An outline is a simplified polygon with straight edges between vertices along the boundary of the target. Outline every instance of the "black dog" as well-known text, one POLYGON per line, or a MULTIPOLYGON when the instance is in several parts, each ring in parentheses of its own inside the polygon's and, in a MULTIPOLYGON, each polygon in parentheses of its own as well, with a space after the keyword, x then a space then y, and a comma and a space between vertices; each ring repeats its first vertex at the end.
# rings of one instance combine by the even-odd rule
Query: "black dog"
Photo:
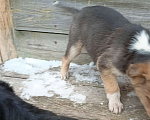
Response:
POLYGON ((67 46, 67 49, 62 61, 61 74, 62 79, 68 79, 68 70, 70 62, 77 56, 80 54, 83 47, 87 50, 87 52, 95 63, 100 73, 101 78, 104 84, 105 91, 107 95, 109 102, 109 110, 112 112, 117 114, 121 112, 123 108, 123 105, 120 100, 120 89, 116 80, 116 75, 126 74, 131 77, 131 82, 134 86, 135 90, 137 94, 144 106, 149 116, 150 116, 150 97, 149 99, 150 88, 149 84, 150 78, 150 31, 140 25, 134 24, 129 21, 121 14, 114 9, 102 6, 94 6, 86 7, 80 10, 73 8, 65 6, 57 1, 53 4, 61 8, 62 8, 68 12, 72 13, 73 19, 70 29, 69 34, 69 42, 67 46))
POLYGON ((60 116, 58 116, 50 111, 40 109, 30 104, 25 102, 16 95, 15 94, 12 88, 6 83, 2 81, 0 81, 0 120, 76 120, 76 119, 60 116))

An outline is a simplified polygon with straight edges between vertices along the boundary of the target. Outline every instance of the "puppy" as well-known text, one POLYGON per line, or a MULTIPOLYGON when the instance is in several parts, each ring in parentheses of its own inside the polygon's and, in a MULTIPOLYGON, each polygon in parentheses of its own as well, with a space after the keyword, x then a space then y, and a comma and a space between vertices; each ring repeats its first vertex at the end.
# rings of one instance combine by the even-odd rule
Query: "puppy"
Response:
POLYGON ((134 87, 138 97, 139 97, 147 112, 148 116, 150 116, 150 63, 139 63, 141 64, 136 64, 130 65, 128 71, 127 69, 127 73, 132 79, 131 78, 131 83, 132 83, 134 87))
POLYGON ((0 120, 75 120, 77 119, 70 118, 59 116, 58 116, 50 111, 39 109, 38 108, 33 106, 30 104, 25 102, 17 96, 15 94, 12 88, 6 83, 2 81, 0 81, 0 120))
POLYGON ((105 91, 107 95, 109 102, 108 106, 110 111, 117 114, 121 112, 123 108, 123 105, 120 100, 120 90, 116 78, 117 75, 126 74, 131 77, 131 82, 134 86, 137 93, 141 101, 144 105, 149 115, 150 115, 150 102, 148 93, 150 93, 150 88, 149 84, 150 76, 150 68, 148 62, 150 59, 150 34, 149 30, 141 26, 142 25, 133 24, 129 21, 122 15, 114 9, 102 6, 94 6, 86 7, 81 10, 78 10, 74 8, 67 7, 57 2, 53 4, 73 14, 73 21, 70 28, 69 35, 69 41, 65 55, 63 57, 62 63, 61 70, 60 74, 62 79, 68 79, 68 70, 70 62, 77 56, 80 54, 83 47, 87 50, 87 52, 95 63, 100 73, 101 78, 104 84, 105 91), (146 67, 147 70, 142 77, 137 75, 132 76, 133 65, 137 66, 134 72, 137 71, 142 73, 144 72, 140 70, 146 67), (140 86, 137 88, 136 82, 139 82, 140 86), (146 80, 146 84, 142 84, 143 78, 145 82, 146 80), (143 64, 145 67, 143 68, 143 64))

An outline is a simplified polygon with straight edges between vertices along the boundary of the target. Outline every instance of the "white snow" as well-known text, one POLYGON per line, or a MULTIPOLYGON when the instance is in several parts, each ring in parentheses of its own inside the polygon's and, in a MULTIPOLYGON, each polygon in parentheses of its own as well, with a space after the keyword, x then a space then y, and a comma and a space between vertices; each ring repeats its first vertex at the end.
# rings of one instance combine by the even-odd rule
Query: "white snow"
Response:
POLYGON ((94 62, 90 62, 89 65, 91 67, 95 66, 94 65, 94 62))
MULTIPOLYGON (((1 68, 5 71, 9 71, 18 73, 23 74, 29 75, 29 77, 26 81, 22 82, 23 88, 20 88, 22 91, 21 97, 28 99, 33 96, 44 96, 51 97, 55 95, 57 95, 61 98, 65 98, 75 102, 76 103, 84 103, 86 100, 86 95, 81 94, 77 91, 75 90, 75 86, 64 80, 61 80, 59 76, 59 71, 53 71, 49 69, 52 68, 61 66, 61 61, 51 61, 41 60, 29 58, 24 58, 26 59, 20 58, 15 58, 4 63, 3 67, 1 68)), ((99 77, 99 72, 96 71, 96 66, 94 66, 94 63, 90 63, 89 65, 79 65, 72 63, 71 62, 69 71, 76 80, 88 82, 94 82, 100 80, 99 77)))
POLYGON ((77 103, 82 103, 82 101, 85 101, 86 97, 85 95, 79 94, 77 93, 75 94, 71 96, 70 95, 70 100, 73 101, 75 101, 77 103))
MULTIPOLYGON (((52 63, 53 63, 53 60, 51 64, 51 62, 50 62, 42 60, 38 60, 29 58, 21 59, 23 58, 16 58, 5 62, 4 66, 3 67, 4 70, 6 71, 10 71, 22 74, 32 75, 32 74, 43 71, 49 69, 49 67, 53 65, 52 63)), ((62 63, 57 63, 58 65, 62 63)), ((55 64, 54 66, 56 66, 55 64)))
POLYGON ((70 68, 69 72, 72 73, 72 76, 75 77, 76 80, 79 81, 93 82, 100 81, 100 79, 99 75, 100 75, 98 71, 96 70, 96 66, 93 66, 95 65, 91 62, 88 66, 87 64, 82 65, 78 65, 74 67, 75 66, 70 66, 70 68))
POLYGON ((103 105, 105 103, 101 102, 100 101, 100 105, 103 105))

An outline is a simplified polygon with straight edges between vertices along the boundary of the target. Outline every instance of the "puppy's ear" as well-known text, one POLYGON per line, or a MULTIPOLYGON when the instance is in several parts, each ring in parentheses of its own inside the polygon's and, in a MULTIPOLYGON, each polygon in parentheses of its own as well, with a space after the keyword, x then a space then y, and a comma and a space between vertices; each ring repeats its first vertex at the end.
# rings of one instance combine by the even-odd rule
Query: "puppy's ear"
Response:
POLYGON ((128 76, 133 77, 139 76, 143 73, 140 73, 143 71, 140 70, 138 65, 136 64, 131 64, 128 68, 127 72, 126 72, 128 76))

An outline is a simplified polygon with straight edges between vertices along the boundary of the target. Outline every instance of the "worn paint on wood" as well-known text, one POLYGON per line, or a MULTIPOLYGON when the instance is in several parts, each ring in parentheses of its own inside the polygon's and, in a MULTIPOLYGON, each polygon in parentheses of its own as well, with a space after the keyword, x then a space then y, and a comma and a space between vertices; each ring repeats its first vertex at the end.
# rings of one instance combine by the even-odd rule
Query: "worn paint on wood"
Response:
MULTIPOLYGON (((52 3, 56 0, 11 0, 11 6, 13 14, 13 18, 16 31, 17 30, 21 30, 38 31, 44 32, 63 33, 68 34, 68 30, 72 20, 72 16, 61 9, 52 6, 52 3)), ((150 28, 150 4, 149 0, 100 0, 59 0, 63 3, 68 6, 74 7, 80 9, 86 6, 91 5, 89 6, 96 5, 101 5, 113 8, 120 12, 131 21, 138 24, 140 23, 148 28, 150 28)))

